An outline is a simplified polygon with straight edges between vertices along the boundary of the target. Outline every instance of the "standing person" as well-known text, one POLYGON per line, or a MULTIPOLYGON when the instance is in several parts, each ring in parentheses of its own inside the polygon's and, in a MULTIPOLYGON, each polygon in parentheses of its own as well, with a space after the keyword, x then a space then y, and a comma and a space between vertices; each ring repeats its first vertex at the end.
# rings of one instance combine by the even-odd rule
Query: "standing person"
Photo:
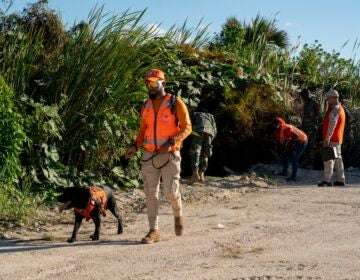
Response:
POLYGON ((192 120, 192 126, 193 130, 196 134, 193 137, 189 153, 191 157, 192 177, 190 181, 190 185, 196 182, 204 182, 205 180, 204 174, 207 169, 208 165, 208 160, 212 154, 212 142, 215 137, 217 133, 216 123, 213 115, 207 112, 207 109, 201 108, 191 114, 192 120))
POLYGON ((178 236, 182 235, 184 230, 184 222, 180 190, 180 150, 183 140, 192 132, 191 123, 188 111, 183 101, 179 98, 165 92, 165 77, 164 72, 158 69, 152 69, 146 74, 145 81, 149 96, 142 109, 141 114, 141 125, 135 143, 129 147, 126 153, 126 159, 135 155, 138 148, 144 146, 144 152, 142 158, 142 163, 141 172, 146 200, 148 219, 150 229, 148 233, 141 241, 144 244, 149 244, 160 241, 160 234, 158 222, 159 202, 159 195, 160 179, 162 179, 165 196, 170 203, 173 210, 175 225, 175 234, 178 236))
POLYGON ((309 90, 305 88, 300 93, 302 99, 304 103, 303 107, 302 124, 301 128, 308 137, 308 145, 304 154, 304 158, 303 165, 309 168, 313 168, 314 164, 315 152, 315 147, 319 125, 320 107, 319 103, 314 100, 311 96, 309 90))
POLYGON ((324 178, 322 182, 318 183, 318 187, 330 186, 334 185, 331 183, 334 168, 334 166, 337 174, 337 181, 333 182, 335 186, 345 186, 345 180, 344 167, 342 158, 341 153, 341 145, 343 141, 343 138, 346 120, 345 113, 343 106, 339 103, 339 93, 335 90, 331 89, 326 93, 326 97, 328 105, 328 107, 323 124, 322 134, 323 140, 323 147, 334 147, 336 151, 336 158, 324 162, 324 178))
POLYGON ((288 172, 289 158, 292 163, 292 175, 285 180, 289 181, 296 181, 297 176, 298 162, 299 159, 306 147, 308 142, 308 137, 304 132, 292 125, 286 124, 284 120, 278 116, 273 120, 272 125, 275 139, 281 144, 282 148, 282 160, 283 170, 274 175, 288 176, 288 172))

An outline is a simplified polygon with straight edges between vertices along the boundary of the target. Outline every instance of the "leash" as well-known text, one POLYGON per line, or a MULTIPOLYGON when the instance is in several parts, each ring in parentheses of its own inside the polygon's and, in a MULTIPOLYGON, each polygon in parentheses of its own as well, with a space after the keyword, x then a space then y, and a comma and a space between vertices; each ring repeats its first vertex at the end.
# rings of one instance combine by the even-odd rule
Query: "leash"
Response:
POLYGON ((170 151, 169 153, 169 157, 166 162, 159 167, 156 167, 154 163, 154 158, 160 154, 160 152, 158 151, 156 152, 147 159, 142 159, 139 161, 144 162, 149 162, 151 159, 152 164, 155 169, 161 169, 167 165, 170 161, 170 156, 173 156, 175 159, 175 155, 173 151, 170 151))

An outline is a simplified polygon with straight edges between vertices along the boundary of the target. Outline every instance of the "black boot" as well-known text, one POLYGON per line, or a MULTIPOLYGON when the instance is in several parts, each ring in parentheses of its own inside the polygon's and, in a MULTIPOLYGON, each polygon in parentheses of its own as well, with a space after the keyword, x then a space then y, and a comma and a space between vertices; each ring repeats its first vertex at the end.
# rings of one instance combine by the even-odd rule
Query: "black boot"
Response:
POLYGON ((332 183, 324 181, 323 181, 321 182, 320 182, 317 184, 319 188, 320 187, 329 187, 333 185, 332 183))
POLYGON ((282 172, 275 172, 274 175, 278 176, 282 176, 287 177, 288 176, 288 172, 284 171, 280 171, 282 172))
POLYGON ((342 186, 342 187, 346 186, 345 182, 337 181, 335 181, 334 184, 334 186, 342 186))

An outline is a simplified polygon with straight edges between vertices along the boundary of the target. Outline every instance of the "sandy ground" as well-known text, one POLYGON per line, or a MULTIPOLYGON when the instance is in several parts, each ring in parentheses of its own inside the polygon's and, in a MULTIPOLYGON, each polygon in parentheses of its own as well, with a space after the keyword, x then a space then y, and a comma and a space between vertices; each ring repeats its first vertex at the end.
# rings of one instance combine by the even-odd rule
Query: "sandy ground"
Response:
POLYGON ((79 241, 73 244, 68 244, 64 242, 71 232, 72 226, 67 217, 62 223, 47 226, 39 232, 14 233, 14 239, 0 240, 0 279, 360 279, 360 176, 348 174, 348 181, 352 185, 345 188, 316 188, 313 180, 321 174, 315 171, 308 172, 300 171, 305 179, 296 184, 288 185, 279 180, 279 186, 270 186, 261 181, 251 185, 242 177, 231 177, 224 181, 214 180, 206 186, 183 187, 187 203, 185 208, 186 224, 186 234, 181 237, 175 237, 173 227, 173 218, 167 204, 162 205, 160 218, 162 242, 152 245, 140 245, 139 240, 147 231, 146 215, 143 211, 126 213, 126 226, 124 235, 116 235, 116 220, 109 214, 105 219, 102 230, 101 241, 89 242, 89 236, 93 230, 93 223, 85 223, 79 233, 79 241), (188 188, 201 197, 205 193, 212 199, 190 201, 188 188))

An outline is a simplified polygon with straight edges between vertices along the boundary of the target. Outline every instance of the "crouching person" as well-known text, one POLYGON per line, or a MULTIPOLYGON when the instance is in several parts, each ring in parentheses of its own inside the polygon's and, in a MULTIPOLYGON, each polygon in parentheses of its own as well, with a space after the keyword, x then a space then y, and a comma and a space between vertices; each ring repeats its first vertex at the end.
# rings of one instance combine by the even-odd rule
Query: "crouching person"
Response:
POLYGON ((288 177, 288 172, 289 160, 291 160, 292 166, 292 175, 285 180, 289 181, 296 181, 297 177, 298 162, 300 157, 303 153, 307 145, 308 141, 308 137, 304 132, 292 125, 286 124, 284 120, 277 116, 272 122, 273 134, 276 140, 281 144, 282 150, 282 160, 283 170, 275 174, 288 177))
POLYGON ((151 69, 145 77, 145 82, 148 89, 149 97, 142 108, 141 115, 141 123, 137 138, 134 144, 127 149, 126 158, 129 158, 135 155, 138 148, 144 146, 144 152, 142 158, 142 163, 141 172, 146 200, 148 219, 150 229, 148 233, 141 241, 144 244, 149 244, 160 241, 160 234, 158 221, 159 203, 159 195, 160 179, 162 179, 165 196, 170 203, 173 210, 175 225, 175 234, 179 236, 183 234, 184 228, 184 222, 180 190, 180 149, 182 142, 191 132, 191 123, 188 111, 183 101, 179 98, 165 92, 165 75, 161 70, 155 69, 151 69))

